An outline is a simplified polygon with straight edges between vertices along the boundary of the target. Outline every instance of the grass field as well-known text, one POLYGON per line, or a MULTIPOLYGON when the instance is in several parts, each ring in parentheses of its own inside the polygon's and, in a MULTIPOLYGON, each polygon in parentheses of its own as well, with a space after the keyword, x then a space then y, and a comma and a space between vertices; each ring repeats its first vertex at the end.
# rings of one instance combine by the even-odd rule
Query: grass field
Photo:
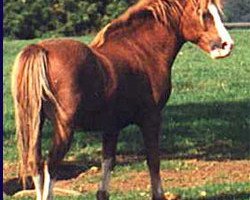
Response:
MULTIPOLYGON (((230 32, 235 41, 236 46, 231 57, 221 60, 212 60, 195 46, 190 44, 186 44, 181 51, 174 64, 172 77, 173 83, 173 91, 169 101, 163 112, 163 133, 161 141, 161 149, 164 155, 163 167, 173 160, 184 160, 188 158, 193 158, 205 160, 250 160, 250 154, 250 47, 250 30, 235 30, 230 32)), ((15 57, 20 50, 26 45, 39 41, 39 39, 24 41, 16 40, 12 41, 4 40, 4 105, 4 164, 6 165, 17 162, 15 131, 12 101, 10 93, 10 82, 11 68, 15 57)), ((250 177, 247 182, 229 183, 208 183, 201 186, 188 188, 180 187, 176 187, 168 188, 168 191, 181 194, 184 199, 200 199, 200 191, 206 191, 206 195, 202 199, 230 199, 245 200, 250 199, 250 177)), ((94 164, 100 166, 100 152, 101 146, 99 133, 84 133, 76 132, 71 150, 67 155, 66 160, 84 161, 86 170, 94 164)), ((123 130, 119 139, 118 150, 118 154, 130 156, 137 156, 143 154, 144 150, 141 136, 137 127, 131 126, 123 130)), ((125 199, 131 200, 136 199, 140 200, 148 199, 148 189, 141 191, 130 191, 125 194, 120 191, 114 192, 112 200, 125 199)), ((118 167, 114 174, 121 172, 125 174, 132 170, 146 170, 146 167, 140 169, 144 162, 136 163, 133 162, 128 165, 118 167)), ((48 122, 44 130, 43 145, 44 152, 46 155, 50 140, 51 128, 48 122)), ((88 43, 92 38, 91 36, 86 36, 79 38, 74 38, 88 43)), ((87 192, 84 199, 94 199, 92 192, 87 192)), ((15 171, 10 175, 4 174, 5 178, 16 176, 15 171)), ((63 197, 59 197, 56 199, 68 199, 63 197)), ((82 199, 76 197, 70 199, 82 199)), ((11 199, 10 196, 5 199, 11 199)))

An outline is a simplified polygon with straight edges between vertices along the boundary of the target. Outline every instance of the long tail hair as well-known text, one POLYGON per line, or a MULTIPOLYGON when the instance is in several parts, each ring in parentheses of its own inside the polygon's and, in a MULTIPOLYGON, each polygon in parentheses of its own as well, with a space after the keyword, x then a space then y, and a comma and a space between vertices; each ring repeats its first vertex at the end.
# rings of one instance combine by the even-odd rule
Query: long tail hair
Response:
POLYGON ((20 158, 19 175, 25 188, 26 182, 25 182, 28 171, 29 172, 29 162, 37 163, 37 161, 33 160, 34 156, 32 156, 37 150, 35 146, 39 139, 40 126, 41 120, 42 103, 43 99, 49 99, 56 100, 50 89, 47 77, 47 71, 48 63, 47 54, 45 50, 38 45, 29 45, 19 53, 15 61, 12 74, 12 92, 14 103, 15 112, 16 130, 18 145, 18 149, 20 158))

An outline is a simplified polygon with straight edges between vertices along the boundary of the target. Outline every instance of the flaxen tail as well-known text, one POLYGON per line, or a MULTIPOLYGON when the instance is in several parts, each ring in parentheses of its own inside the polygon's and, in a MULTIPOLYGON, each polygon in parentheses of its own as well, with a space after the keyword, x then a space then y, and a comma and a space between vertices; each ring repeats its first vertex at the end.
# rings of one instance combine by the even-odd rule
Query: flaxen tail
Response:
POLYGON ((18 143, 18 148, 20 156, 20 168, 19 174, 22 180, 25 187, 25 181, 27 174, 29 171, 29 163, 34 163, 38 162, 31 159, 35 159, 34 158, 33 154, 36 153, 35 145, 39 138, 39 134, 41 115, 42 103, 43 99, 55 99, 50 89, 47 77, 47 73, 48 61, 46 52, 43 48, 38 45, 30 45, 20 52, 16 58, 13 70, 12 77, 12 93, 14 101, 15 110, 16 130, 17 137, 18 143))

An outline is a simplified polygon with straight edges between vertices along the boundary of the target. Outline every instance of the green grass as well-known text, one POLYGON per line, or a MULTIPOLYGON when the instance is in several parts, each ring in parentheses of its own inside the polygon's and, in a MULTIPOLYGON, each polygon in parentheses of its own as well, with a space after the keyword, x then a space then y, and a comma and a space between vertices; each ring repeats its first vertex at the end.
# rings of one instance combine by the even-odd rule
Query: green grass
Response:
MULTIPOLYGON (((195 46, 191 44, 186 44, 181 51, 174 64, 172 77, 173 83, 173 91, 169 101, 163 112, 163 132, 161 142, 161 150, 174 158, 199 157, 206 159, 219 159, 223 158, 236 159, 250 159, 250 153, 250 47, 250 30, 235 30, 230 33, 235 41, 236 46, 231 57, 221 60, 212 60, 195 46)), ((3 65, 4 79, 4 147, 3 151, 4 155, 4 162, 13 162, 17 161, 17 157, 14 119, 12 101, 10 91, 10 84, 11 68, 16 55, 25 46, 29 44, 38 42, 39 39, 25 41, 23 40, 4 40, 4 61, 3 65)), ((99 163, 101 154, 100 133, 76 132, 71 151, 67 154, 67 158, 73 157, 76 160, 82 160, 86 161, 86 168, 93 163, 99 163)), ((244 200, 249 199, 244 193, 249 192, 250 183, 232 184, 229 191, 227 191, 228 186, 223 185, 207 186, 207 188, 191 188, 187 189, 173 188, 172 191, 180 191, 187 198, 192 198, 196 199, 198 191, 206 189, 209 196, 220 196, 220 194, 232 195, 237 198, 227 198, 244 200), (235 194, 239 194, 239 198, 235 194)), ((118 154, 140 154, 144 152, 144 149, 141 136, 137 127, 133 126, 129 126, 120 133, 118 148, 118 154)), ((123 172, 127 170, 135 170, 139 171, 147 169, 144 163, 130 164, 127 168, 117 166, 117 170, 123 172)), ((44 141, 43 148, 46 154, 50 143, 51 128, 48 124, 45 128, 43 140, 44 141)), ((133 192, 121 197, 121 194, 117 194, 111 199, 144 199, 144 197, 138 197, 138 192, 133 192)), ((87 43, 94 37, 90 36, 74 38, 87 43)), ((93 199, 90 193, 86 199, 93 199)), ((172 167, 165 163, 165 168, 172 167)), ((176 163, 172 165, 176 167, 176 163)))

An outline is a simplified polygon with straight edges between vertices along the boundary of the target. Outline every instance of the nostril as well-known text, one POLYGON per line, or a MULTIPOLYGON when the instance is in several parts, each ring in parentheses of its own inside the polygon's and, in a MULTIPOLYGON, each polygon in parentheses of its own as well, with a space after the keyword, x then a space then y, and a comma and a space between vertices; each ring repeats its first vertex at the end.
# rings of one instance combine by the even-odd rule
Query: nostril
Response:
POLYGON ((233 43, 229 42, 223 42, 222 45, 222 49, 227 49, 232 50, 234 45, 233 43))
POLYGON ((210 47, 212 51, 215 50, 219 50, 217 49, 224 50, 232 50, 232 49, 234 45, 234 43, 230 41, 210 41, 210 47))
MULTIPOLYGON (((222 49, 226 49, 226 48, 229 44, 227 42, 223 42, 221 46, 222 46, 222 49)), ((231 47, 230 46, 230 48, 231 48, 231 47)))

